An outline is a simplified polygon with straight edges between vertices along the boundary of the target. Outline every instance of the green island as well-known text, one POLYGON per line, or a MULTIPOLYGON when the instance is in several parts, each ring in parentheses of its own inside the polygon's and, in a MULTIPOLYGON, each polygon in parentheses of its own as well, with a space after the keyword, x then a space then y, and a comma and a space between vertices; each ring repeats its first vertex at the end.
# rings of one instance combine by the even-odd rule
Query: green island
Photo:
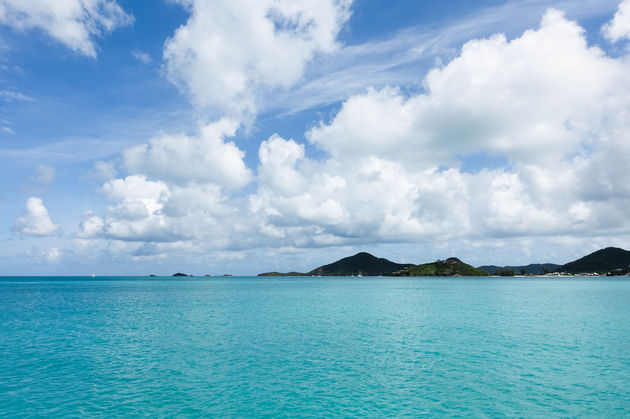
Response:
POLYGON ((399 271, 392 273, 392 276, 488 276, 490 273, 474 267, 463 262, 455 257, 451 257, 445 260, 438 260, 432 263, 428 263, 417 265, 411 265, 399 271))

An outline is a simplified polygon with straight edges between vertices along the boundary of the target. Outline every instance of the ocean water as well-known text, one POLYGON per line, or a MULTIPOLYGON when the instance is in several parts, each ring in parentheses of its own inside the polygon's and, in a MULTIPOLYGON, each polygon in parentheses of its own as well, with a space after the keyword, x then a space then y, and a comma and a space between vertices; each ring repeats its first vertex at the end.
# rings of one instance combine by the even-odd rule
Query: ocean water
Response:
POLYGON ((235 278, 179 279, 133 278, 92 279, 82 278, 0 278, 0 417, 35 416, 199 416, 244 417, 259 416, 391 417, 410 416, 584 416, 617 417, 630 415, 630 279, 415 279, 371 278, 235 278))

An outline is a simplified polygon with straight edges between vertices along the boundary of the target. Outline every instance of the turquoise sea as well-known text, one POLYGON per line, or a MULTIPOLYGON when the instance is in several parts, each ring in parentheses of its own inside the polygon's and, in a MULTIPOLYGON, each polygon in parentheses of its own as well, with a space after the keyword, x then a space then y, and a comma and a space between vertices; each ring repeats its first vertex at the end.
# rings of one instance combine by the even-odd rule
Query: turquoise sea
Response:
POLYGON ((428 416, 582 416, 617 417, 630 415, 630 279, 464 279, 326 278, 213 278, 176 280, 169 278, 0 278, 0 417, 33 416, 203 416, 238 417, 265 416, 373 417, 428 416))

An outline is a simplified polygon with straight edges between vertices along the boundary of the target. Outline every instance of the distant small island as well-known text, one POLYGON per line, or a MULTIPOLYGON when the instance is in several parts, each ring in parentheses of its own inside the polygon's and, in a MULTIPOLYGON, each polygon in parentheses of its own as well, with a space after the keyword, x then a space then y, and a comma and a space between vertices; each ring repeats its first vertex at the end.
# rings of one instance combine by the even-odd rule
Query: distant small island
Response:
POLYGON ((309 276, 313 277, 324 276, 381 276, 404 277, 448 276, 455 277, 469 277, 531 275, 602 275, 613 276, 630 274, 630 251, 618 248, 609 247, 597 251, 574 261, 561 265, 550 263, 542 263, 519 266, 507 266, 485 265, 476 268, 454 257, 429 263, 417 264, 400 264, 362 252, 319 267, 305 273, 296 271, 283 273, 274 271, 259 274, 258 276, 309 276))
POLYGON ((272 272, 261 273, 256 276, 260 276, 280 277, 287 276, 311 276, 307 274, 306 273, 294 272, 288 272, 284 273, 280 272, 274 272, 276 271, 272 272))

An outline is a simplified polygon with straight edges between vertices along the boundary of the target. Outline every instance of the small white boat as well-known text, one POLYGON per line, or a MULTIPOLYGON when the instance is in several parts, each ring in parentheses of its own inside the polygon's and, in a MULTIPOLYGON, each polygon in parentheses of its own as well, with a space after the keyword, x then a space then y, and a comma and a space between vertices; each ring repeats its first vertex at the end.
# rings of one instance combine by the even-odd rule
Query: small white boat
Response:
POLYGON ((96 276, 95 273, 92 273, 91 276, 93 278, 97 277, 96 276))

